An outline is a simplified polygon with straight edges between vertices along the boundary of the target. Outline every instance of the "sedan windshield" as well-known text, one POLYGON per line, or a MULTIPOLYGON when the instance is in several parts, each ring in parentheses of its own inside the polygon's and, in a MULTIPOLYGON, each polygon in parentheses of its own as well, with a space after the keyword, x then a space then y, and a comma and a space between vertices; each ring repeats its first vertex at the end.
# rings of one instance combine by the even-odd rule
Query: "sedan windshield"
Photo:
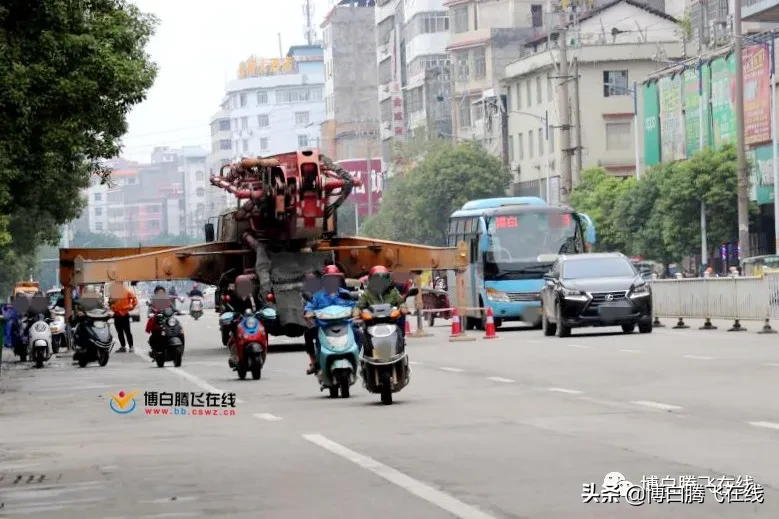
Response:
POLYGON ((616 258, 579 258, 563 263, 563 279, 598 278, 621 277, 633 277, 637 275, 637 271, 627 259, 615 257, 616 258))

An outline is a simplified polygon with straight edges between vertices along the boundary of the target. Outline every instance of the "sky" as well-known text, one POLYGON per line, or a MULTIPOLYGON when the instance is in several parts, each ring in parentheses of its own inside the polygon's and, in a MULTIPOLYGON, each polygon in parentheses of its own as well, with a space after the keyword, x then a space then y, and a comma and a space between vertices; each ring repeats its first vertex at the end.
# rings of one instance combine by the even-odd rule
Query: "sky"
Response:
MULTIPOLYGON (((123 140, 123 157, 140 162, 148 162, 154 146, 181 147, 185 145, 200 145, 210 151, 210 118, 218 109, 224 95, 226 82, 236 78, 239 63, 252 55, 271 58, 279 56, 278 32, 281 33, 283 53, 292 45, 305 44, 305 20, 303 9, 304 0, 132 0, 142 11, 154 14, 159 20, 158 30, 146 49, 159 68, 156 80, 145 101, 135 107, 128 116, 129 129, 123 140)), ((321 36, 319 25, 332 4, 332 0, 313 0, 315 26, 321 36)))

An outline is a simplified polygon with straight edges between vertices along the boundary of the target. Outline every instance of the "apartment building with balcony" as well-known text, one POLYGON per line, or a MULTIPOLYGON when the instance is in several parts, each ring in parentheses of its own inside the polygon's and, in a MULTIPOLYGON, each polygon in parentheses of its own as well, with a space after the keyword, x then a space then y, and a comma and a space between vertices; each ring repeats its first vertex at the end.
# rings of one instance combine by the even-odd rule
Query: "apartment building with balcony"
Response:
MULTIPOLYGON (((579 101, 574 98, 575 88, 568 88, 573 126, 581 120, 581 128, 572 128, 571 147, 581 142, 581 165, 574 154, 572 165, 575 180, 577 171, 592 166, 601 166, 615 175, 628 176, 635 174, 635 131, 639 132, 639 142, 643 144, 643 126, 634 127, 634 100, 632 91, 633 81, 641 82, 651 73, 665 66, 665 62, 656 60, 659 52, 671 60, 683 57, 683 48, 678 36, 676 19, 643 3, 632 0, 616 0, 579 16, 576 32, 568 32, 569 61, 577 60, 579 75, 579 101)), ((504 91, 507 99, 509 160, 514 176, 514 193, 519 196, 540 196, 552 202, 558 201, 561 153, 559 134, 558 90, 561 79, 557 78, 560 54, 557 44, 559 32, 546 36, 541 36, 524 44, 526 55, 505 68, 504 91), (548 115, 550 128, 547 139, 545 120, 548 115)), ((643 164, 643 145, 639 145, 638 154, 643 164)))
MULTIPOLYGON (((231 121, 228 106, 213 115, 210 121, 211 137, 211 149, 206 161, 207 177, 219 173, 222 167, 230 163, 232 156, 232 144, 231 121)), ((206 213, 208 218, 217 216, 227 208, 232 197, 222 189, 214 186, 207 179, 206 192, 206 213)))

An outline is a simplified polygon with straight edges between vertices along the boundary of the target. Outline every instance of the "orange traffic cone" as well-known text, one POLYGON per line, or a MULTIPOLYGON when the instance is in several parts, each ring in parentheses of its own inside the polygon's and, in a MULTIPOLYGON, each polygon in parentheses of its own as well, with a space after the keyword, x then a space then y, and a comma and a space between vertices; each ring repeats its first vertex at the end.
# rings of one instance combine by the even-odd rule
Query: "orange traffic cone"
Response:
POLYGON ((486 314, 485 337, 483 338, 488 339, 497 338, 495 325, 493 313, 491 307, 487 307, 486 314))
POLYGON ((405 321, 405 326, 404 330, 405 334, 411 334, 412 332, 409 319, 407 318, 405 321))
POLYGON ((462 331, 460 319, 456 307, 452 312, 452 318, 451 316, 452 323, 450 337, 458 337, 462 335, 462 331))

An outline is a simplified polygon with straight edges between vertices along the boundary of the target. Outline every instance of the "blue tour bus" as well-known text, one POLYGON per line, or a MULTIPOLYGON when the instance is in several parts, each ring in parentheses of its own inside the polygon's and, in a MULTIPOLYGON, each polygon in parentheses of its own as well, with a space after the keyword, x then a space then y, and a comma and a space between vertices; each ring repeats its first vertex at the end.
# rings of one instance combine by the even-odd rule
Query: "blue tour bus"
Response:
MULTIPOLYGON (((540 300, 538 296, 543 284, 543 275, 548 272, 559 254, 573 254, 587 252, 585 243, 594 244, 595 230, 591 219, 586 215, 574 212, 570 207, 548 205, 543 199, 535 197, 508 197, 470 201, 450 216, 447 238, 447 246, 454 247, 464 241, 469 248, 469 264, 465 278, 466 300, 463 306, 471 308, 491 307, 497 327, 506 321, 522 321, 537 327, 541 326, 540 300)), ((463 318, 463 325, 466 329, 483 328, 487 313, 476 310, 468 310, 463 318)), ((457 300, 454 272, 448 271, 448 284, 452 302, 457 300)))

